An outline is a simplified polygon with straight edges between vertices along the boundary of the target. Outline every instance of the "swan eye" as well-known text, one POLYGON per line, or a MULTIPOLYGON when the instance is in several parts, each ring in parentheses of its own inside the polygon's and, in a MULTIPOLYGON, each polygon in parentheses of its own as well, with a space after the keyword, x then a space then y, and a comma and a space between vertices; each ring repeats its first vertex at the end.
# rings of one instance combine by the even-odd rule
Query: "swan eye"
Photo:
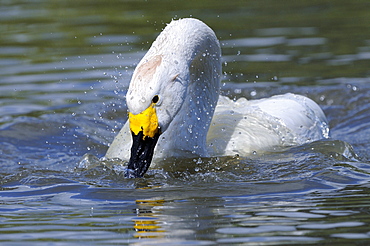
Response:
POLYGON ((157 95, 155 95, 152 99, 152 103, 156 104, 159 100, 159 96, 157 95))

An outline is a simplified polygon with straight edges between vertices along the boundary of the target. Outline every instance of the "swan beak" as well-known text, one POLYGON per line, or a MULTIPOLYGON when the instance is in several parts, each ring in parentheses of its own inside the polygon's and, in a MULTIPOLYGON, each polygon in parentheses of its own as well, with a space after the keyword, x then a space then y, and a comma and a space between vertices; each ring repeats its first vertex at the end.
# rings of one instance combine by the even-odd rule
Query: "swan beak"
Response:
POLYGON ((133 141, 131 149, 131 154, 129 162, 127 171, 124 177, 131 178, 137 178, 141 177, 145 174, 149 167, 151 163, 155 147, 160 135, 160 130, 157 117, 154 103, 152 103, 147 109, 140 113, 136 115, 129 113, 129 118, 130 128, 132 135, 133 141))

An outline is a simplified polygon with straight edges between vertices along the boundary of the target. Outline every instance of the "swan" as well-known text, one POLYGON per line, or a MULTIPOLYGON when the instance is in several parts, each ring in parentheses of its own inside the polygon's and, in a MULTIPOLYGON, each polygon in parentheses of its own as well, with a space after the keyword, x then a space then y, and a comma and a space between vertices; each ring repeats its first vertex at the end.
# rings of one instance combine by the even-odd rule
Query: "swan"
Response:
POLYGON ((244 98, 234 101, 224 96, 219 95, 222 69, 221 64, 221 51, 219 42, 213 30, 200 20, 192 18, 186 18, 178 20, 174 20, 164 28, 135 69, 126 96, 129 118, 109 147, 105 157, 111 159, 129 160, 126 177, 143 177, 154 159, 153 164, 166 157, 186 157, 197 156, 201 157, 218 156, 247 156, 253 153, 269 151, 277 147, 285 147, 298 145, 329 137, 329 130, 326 118, 320 107, 312 100, 304 96, 292 94, 277 95, 269 98, 250 101, 244 98))

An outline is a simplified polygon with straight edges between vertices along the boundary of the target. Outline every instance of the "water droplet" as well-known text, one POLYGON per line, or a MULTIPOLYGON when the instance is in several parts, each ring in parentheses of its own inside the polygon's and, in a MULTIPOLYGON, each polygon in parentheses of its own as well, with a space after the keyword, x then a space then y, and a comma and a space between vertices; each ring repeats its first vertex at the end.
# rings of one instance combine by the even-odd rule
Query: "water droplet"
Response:
POLYGON ((235 88, 234 93, 239 94, 241 94, 242 90, 240 89, 236 89, 235 88))
POLYGON ((143 96, 140 100, 140 102, 145 103, 146 101, 146 100, 143 96))
POLYGON ((192 127, 194 126, 190 125, 188 127, 188 132, 191 133, 192 133, 192 127))

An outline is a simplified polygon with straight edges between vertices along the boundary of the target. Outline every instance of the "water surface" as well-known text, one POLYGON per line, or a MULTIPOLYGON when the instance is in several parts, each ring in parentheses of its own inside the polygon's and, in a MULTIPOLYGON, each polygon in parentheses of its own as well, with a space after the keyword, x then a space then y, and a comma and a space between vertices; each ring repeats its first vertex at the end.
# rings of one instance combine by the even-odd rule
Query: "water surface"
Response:
POLYGON ((42 244, 49 245, 84 244, 181 245, 185 244, 204 245, 339 244, 367 244, 370 240, 370 183, 370 143, 370 21, 368 1, 300 1, 288 3, 275 1, 114 1, 107 2, 75 1, 0 1, 0 243, 6 245, 42 244), (119 162, 99 160, 127 118, 125 95, 133 69, 158 34, 170 20, 190 16, 201 19, 213 28, 221 42, 223 57, 223 71, 222 94, 234 98, 256 99, 289 92, 305 95, 313 99, 323 108, 330 125, 330 139, 262 155, 258 154, 248 157, 195 158, 165 161, 160 169, 151 169, 144 179, 128 180, 123 177, 124 167, 119 162))

